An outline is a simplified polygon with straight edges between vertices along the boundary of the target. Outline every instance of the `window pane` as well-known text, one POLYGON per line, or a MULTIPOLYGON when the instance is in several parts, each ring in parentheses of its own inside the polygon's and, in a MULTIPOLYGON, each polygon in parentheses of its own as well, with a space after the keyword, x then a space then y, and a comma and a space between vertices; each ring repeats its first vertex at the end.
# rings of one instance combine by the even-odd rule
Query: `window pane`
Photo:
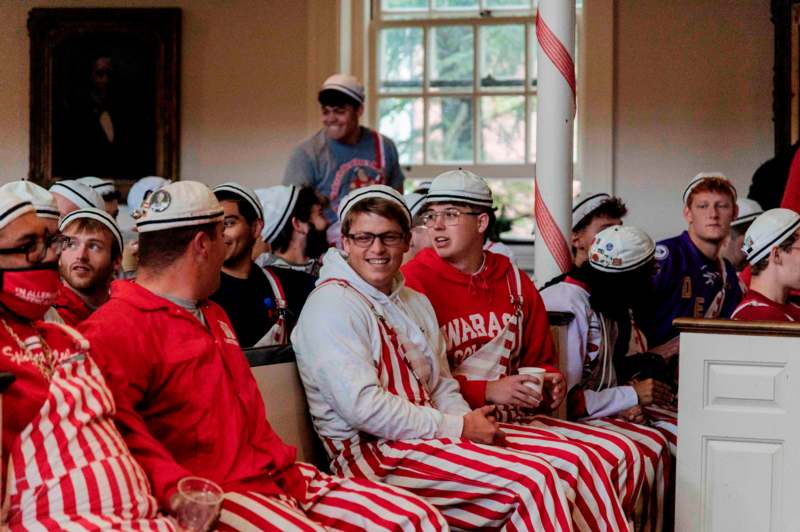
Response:
POLYGON ((531 0, 486 0, 486 7, 489 9, 527 9, 531 7, 531 0))
POLYGON ((423 73, 423 30, 419 28, 394 28, 381 30, 380 35, 379 62, 379 91, 384 92, 397 92, 421 90, 423 73))
POLYGON ((531 240, 534 225, 533 206, 533 176, 529 179, 487 179, 488 183, 493 192, 494 204, 497 209, 497 228, 502 238, 509 239, 531 240))
POLYGON ((528 127, 529 135, 528 133, 529 145, 529 163, 536 163, 536 128, 537 106, 537 96, 533 96, 529 98, 529 114, 528 127))
POLYGON ((430 86, 432 90, 471 90, 473 86, 473 26, 444 26, 431 28, 430 33, 430 86))
POLYGON ((422 163, 422 139, 423 117, 423 104, 421 98, 382 98, 379 102, 379 129, 381 133, 388 136, 395 142, 398 152, 400 163, 406 165, 422 163))
POLYGON ((382 0, 381 4, 382 10, 393 11, 414 10, 427 9, 428 4, 428 0, 382 0))
POLYGON ((430 99, 429 108, 428 157, 428 163, 471 163, 473 159, 473 108, 472 99, 468 97, 444 98, 435 97, 430 99))
POLYGON ((523 89, 525 81, 525 39, 524 35, 525 27, 521 25, 512 25, 487 26, 480 28, 481 42, 481 57, 480 64, 481 86, 485 88, 516 89, 523 89))
POLYGON ((457 10, 461 11, 470 10, 478 11, 478 0, 434 0, 433 4, 434 10, 457 10))
POLYGON ((481 118, 480 125, 481 137, 480 162, 511 163, 522 163, 525 159, 525 112, 523 96, 495 96, 481 98, 481 118))

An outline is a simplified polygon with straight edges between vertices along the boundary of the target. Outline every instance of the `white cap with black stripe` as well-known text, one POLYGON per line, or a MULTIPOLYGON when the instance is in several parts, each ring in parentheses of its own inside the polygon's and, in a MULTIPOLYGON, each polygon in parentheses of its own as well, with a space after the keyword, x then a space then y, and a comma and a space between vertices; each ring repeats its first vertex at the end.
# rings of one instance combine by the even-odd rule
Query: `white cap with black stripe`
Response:
POLYGON ((352 75, 338 73, 327 78, 320 89, 320 92, 327 90, 334 90, 342 93, 352 98, 363 105, 365 98, 364 86, 352 75))
POLYGON ((600 231, 593 240, 589 254, 589 262, 591 267, 597 270, 610 273, 619 273, 631 271, 644 265, 654 257, 656 245, 652 238, 642 230, 632 226, 613 226, 600 231))
POLYGON ((416 216, 422 209, 426 195, 412 192, 404 195, 404 199, 407 206, 412 216, 412 218, 416 216))
POLYGON ((141 208, 142 214, 136 221, 136 226, 139 233, 165 230, 179 227, 183 227, 221 222, 223 218, 223 209, 213 192, 205 184, 194 181, 180 181, 170 183, 152 193, 145 201, 141 208))
POLYGON ((54 194, 58 194, 70 201, 79 208, 95 208, 102 209, 105 207, 105 203, 100 194, 88 185, 74 180, 63 180, 55 183, 50 187, 49 191, 54 194))
POLYGON ((572 224, 573 230, 582 221, 605 202, 612 197, 606 193, 599 193, 587 192, 580 194, 574 198, 572 210, 572 224))
POLYGON ((103 179, 95 176, 87 176, 76 179, 77 182, 82 183, 92 188, 102 196, 105 196, 116 192, 116 187, 113 181, 107 179, 103 179))
POLYGON ((731 222, 731 227, 733 227, 753 221, 764 212, 759 203, 748 198, 739 198, 737 201, 738 211, 738 215, 736 219, 731 222))
POLYGON ((123 237, 119 227, 113 217, 103 210, 94 208, 88 208, 74 211, 68 214, 59 221, 59 230, 63 232, 73 221, 80 219, 91 219, 99 222, 109 229, 115 240, 121 253, 123 249, 123 237))
POLYGON ((26 200, 32 203, 38 217, 59 220, 60 214, 56 202, 52 194, 48 190, 41 186, 30 181, 23 180, 13 181, 4 185, 0 186, 0 191, 9 191, 13 193, 23 200, 26 200))
POLYGON ((248 203, 254 210, 258 219, 263 220, 264 218, 264 214, 263 209, 258 197, 254 191, 249 188, 234 182, 227 182, 213 187, 212 191, 216 195, 221 192, 225 192, 233 194, 239 197, 248 203))
POLYGON ((793 210, 782 208, 774 208, 766 211, 755 219, 746 232, 742 249, 746 256, 746 260, 752 265, 757 263, 769 254, 772 248, 778 246, 793 234, 800 228, 800 215, 793 210))
POLYGON ((424 203, 465 203, 492 208, 493 200, 491 189, 483 178, 467 170, 459 169, 445 172, 439 175, 432 181, 424 203))
POLYGON ((718 179, 724 181, 730 189, 735 202, 737 198, 737 193, 736 189, 726 176, 720 172, 700 172, 691 179, 684 190, 682 198, 684 205, 687 205, 689 197, 693 189, 699 185, 702 181, 710 179, 718 179))
POLYGON ((292 185, 279 185, 259 190, 258 188, 255 192, 263 209, 264 225, 261 235, 264 241, 271 244, 290 220, 298 198, 300 187, 292 185))
POLYGON ((0 190, 0 231, 9 224, 24 214, 31 212, 35 212, 34 208, 30 201, 21 198, 10 190, 0 190))
POLYGON ((357 204, 368 199, 384 199, 400 205, 409 225, 411 225, 412 217, 408 207, 405 202, 403 197, 397 190, 385 185, 373 185, 353 190, 340 201, 338 216, 340 221, 343 221, 351 209, 357 204))

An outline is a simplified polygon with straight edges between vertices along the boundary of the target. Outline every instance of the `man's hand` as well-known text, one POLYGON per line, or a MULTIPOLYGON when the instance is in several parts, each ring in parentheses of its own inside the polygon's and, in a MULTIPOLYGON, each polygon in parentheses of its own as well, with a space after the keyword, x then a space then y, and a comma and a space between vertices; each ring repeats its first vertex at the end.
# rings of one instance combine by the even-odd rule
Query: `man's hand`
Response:
POLYGON ((558 408, 566 396, 566 383, 562 374, 557 372, 549 372, 544 374, 544 391, 551 397, 552 401, 548 408, 554 409, 558 408))
POLYGON ((653 348, 648 349, 648 352, 656 354, 661 356, 665 359, 669 359, 673 356, 678 354, 679 350, 679 336, 677 336, 672 339, 660 345, 653 348))
POLYGON ((630 383, 635 390, 639 399, 639 405, 646 406, 653 404, 660 405, 670 405, 674 400, 674 396, 669 386, 657 380, 651 378, 641 381, 635 380, 630 383))
POLYGON ((487 405, 472 411, 464 416, 462 435, 461 437, 477 443, 503 445, 505 438, 505 433, 500 430, 496 421, 492 414, 495 409, 495 405, 487 405))
POLYGON ((529 382, 535 384, 539 384, 537 377, 529 375, 513 375, 494 381, 487 382, 485 395, 486 401, 494 404, 521 407, 534 408, 538 406, 542 399, 542 394, 537 390, 525 384, 529 382))
POLYGON ((646 419, 641 405, 637 405, 629 409, 622 411, 617 415, 624 420, 635 423, 642 424, 644 423, 646 419))

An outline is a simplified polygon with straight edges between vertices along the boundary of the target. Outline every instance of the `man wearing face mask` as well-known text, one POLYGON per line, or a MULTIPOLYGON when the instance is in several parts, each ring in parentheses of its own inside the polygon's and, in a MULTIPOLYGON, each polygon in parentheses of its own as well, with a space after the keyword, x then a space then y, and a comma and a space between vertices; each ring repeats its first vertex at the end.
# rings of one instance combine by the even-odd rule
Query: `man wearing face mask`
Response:
POLYGON ((156 514, 157 507, 144 472, 132 457, 115 426, 115 419, 134 433, 139 433, 134 418, 124 402, 117 403, 115 414, 111 393, 90 354, 88 342, 72 328, 41 321, 56 295, 60 284, 57 263, 63 240, 58 236, 48 234, 41 219, 36 216, 33 205, 6 189, 0 192, 0 348, 4 356, 0 357, 0 372, 10 372, 17 378, 3 394, 4 415, 2 429, 2 471, 15 471, 6 490, 6 508, 0 522, 0 529, 65 529, 89 523, 98 529, 117 529, 174 530, 174 524, 156 514))
POLYGON ((230 182, 214 187, 213 192, 224 209, 223 230, 223 239, 226 245, 226 257, 221 271, 220 287, 210 298, 225 310, 233 326, 241 347, 288 344, 288 337, 308 296, 314 288, 315 278, 307 273, 287 268, 260 267, 252 261, 253 248, 261 233, 264 224, 261 204, 252 190, 237 183, 230 182))
POLYGON ((320 265, 320 258, 328 248, 327 230, 330 224, 324 215, 320 199, 312 188, 307 186, 300 187, 292 186, 276 186, 256 191, 263 208, 265 221, 262 236, 265 242, 271 246, 271 253, 257 257, 256 262, 263 267, 287 268, 318 276, 320 265))

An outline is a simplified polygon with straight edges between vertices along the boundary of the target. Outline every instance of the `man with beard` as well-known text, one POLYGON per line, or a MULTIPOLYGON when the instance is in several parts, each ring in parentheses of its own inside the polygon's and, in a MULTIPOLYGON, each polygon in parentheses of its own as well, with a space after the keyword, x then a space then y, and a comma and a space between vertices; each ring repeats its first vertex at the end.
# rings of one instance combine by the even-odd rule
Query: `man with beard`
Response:
POLYGON ((652 281, 653 297, 649 305, 636 316, 654 351, 668 358, 678 353, 678 333, 672 324, 674 319, 680 317, 708 318, 729 317, 741 299, 742 293, 734 266, 720 255, 722 246, 730 232, 731 221, 737 217, 736 191, 732 184, 719 172, 697 174, 689 183, 683 193, 683 215, 689 227, 681 235, 659 242, 655 251, 656 267, 652 281))
POLYGON ((223 239, 226 245, 226 255, 222 269, 220 287, 210 298, 224 308, 232 323, 241 347, 285 344, 306 299, 314 287, 314 277, 304 272, 285 268, 260 267, 252 261, 253 248, 260 236, 264 223, 261 205, 253 190, 236 183, 226 183, 215 187, 213 191, 224 209, 224 220, 223 239))
POLYGON ((54 306, 66 324, 76 326, 109 299, 110 286, 120 266, 123 243, 122 235, 114 219, 107 212, 96 209, 79 209, 62 218, 58 225, 65 240, 64 248, 59 261, 59 269, 63 281, 54 306))
POLYGON ((322 203, 314 189, 308 186, 299 187, 293 186, 276 186, 256 191, 264 211, 265 224, 262 233, 263 241, 271 246, 271 252, 256 259, 259 265, 280 268, 287 268, 317 276, 320 268, 319 259, 329 246, 326 231, 330 225, 323 213, 322 203))

